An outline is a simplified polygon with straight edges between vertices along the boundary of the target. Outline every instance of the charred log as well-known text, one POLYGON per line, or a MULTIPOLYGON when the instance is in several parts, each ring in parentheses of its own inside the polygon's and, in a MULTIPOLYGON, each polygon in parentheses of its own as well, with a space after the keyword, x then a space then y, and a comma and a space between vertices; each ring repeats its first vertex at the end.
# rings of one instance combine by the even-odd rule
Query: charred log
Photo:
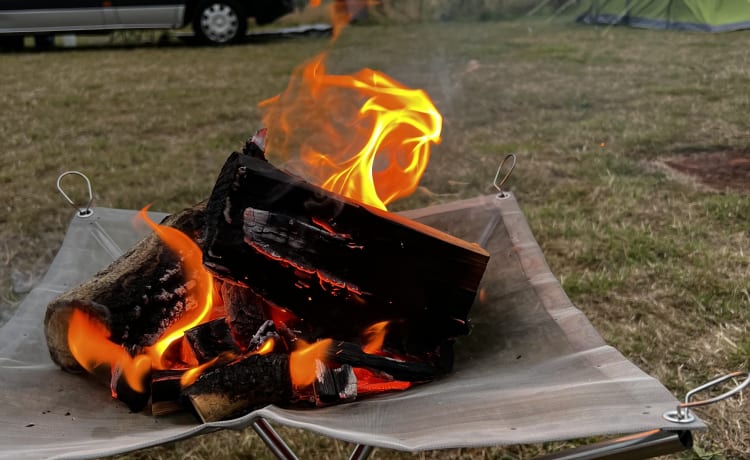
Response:
POLYGON ((240 353, 240 348, 235 341, 225 319, 219 318, 199 325, 191 329, 184 332, 184 337, 194 354, 200 364, 205 363, 225 352, 232 352, 236 354, 240 353))
POLYGON ((151 381, 151 409, 152 415, 157 416, 167 415, 179 411, 183 409, 181 394, 181 380, 185 370, 157 370, 152 372, 151 381))
MULTIPOLYGON (((152 234, 142 240, 110 265, 87 281, 65 293, 48 305, 44 321, 45 333, 52 360, 64 369, 71 371, 81 371, 80 367, 70 352, 67 339, 69 319, 74 309, 79 309, 97 319, 107 326, 111 334, 110 340, 132 351, 153 344, 164 330, 177 320, 186 308, 186 300, 189 289, 186 288, 179 259, 156 235, 152 234)), ((162 224, 177 228, 198 242, 203 236, 205 203, 200 203, 194 207, 169 216, 162 224)))
POLYGON ((250 355, 228 365, 209 370, 203 374, 191 385, 184 389, 184 393, 203 422, 217 421, 233 417, 270 404, 287 404, 292 398, 292 387, 289 371, 289 356, 285 354, 274 353, 266 355, 250 355))
POLYGON ((434 379, 438 373, 437 368, 429 362, 415 361, 411 362, 398 360, 383 356, 365 353, 358 344, 338 341, 331 346, 328 355, 329 359, 340 364, 345 364, 353 367, 366 368, 372 371, 386 374, 395 380, 413 382, 422 382, 434 379))
POLYGON ((357 395, 357 379, 351 366, 345 365, 335 368, 330 368, 320 361, 316 361, 316 379, 313 385, 315 400, 316 405, 321 406, 350 401, 356 399, 357 395))
POLYGON ((408 352, 432 352, 447 339, 468 332, 467 316, 488 259, 487 253, 479 247, 404 218, 377 210, 324 190, 275 168, 267 162, 241 154, 233 154, 227 160, 207 205, 204 264, 218 276, 242 283, 270 302, 287 308, 307 322, 317 337, 334 337, 351 341, 367 326, 383 320, 394 320, 396 325, 389 334, 391 345, 408 352))

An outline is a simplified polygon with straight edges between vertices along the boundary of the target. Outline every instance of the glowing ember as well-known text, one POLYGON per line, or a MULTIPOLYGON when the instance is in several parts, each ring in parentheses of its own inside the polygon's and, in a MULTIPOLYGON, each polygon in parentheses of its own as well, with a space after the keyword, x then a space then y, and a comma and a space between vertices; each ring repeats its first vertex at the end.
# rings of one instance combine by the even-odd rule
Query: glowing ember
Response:
POLYGON ((389 380, 379 376, 369 370, 362 368, 354 368, 354 373, 357 378, 357 392, 361 395, 382 393, 388 391, 400 391, 408 389, 412 386, 412 382, 389 380))
POLYGON ((298 158, 300 163, 290 166, 308 176, 309 180, 328 190, 384 210, 388 203, 413 193, 429 161, 431 145, 441 142, 442 118, 425 91, 406 87, 388 76, 374 70, 364 69, 352 75, 327 75, 324 63, 325 57, 322 53, 297 69, 284 93, 261 103, 261 107, 265 110, 264 121, 271 134, 268 149, 271 155, 280 155, 283 159, 298 158))
POLYGON ((325 339, 312 344, 308 344, 300 340, 301 344, 297 349, 291 353, 289 361, 291 379, 292 383, 295 388, 303 388, 312 384, 316 377, 316 360, 324 360, 333 341, 330 339, 325 339))

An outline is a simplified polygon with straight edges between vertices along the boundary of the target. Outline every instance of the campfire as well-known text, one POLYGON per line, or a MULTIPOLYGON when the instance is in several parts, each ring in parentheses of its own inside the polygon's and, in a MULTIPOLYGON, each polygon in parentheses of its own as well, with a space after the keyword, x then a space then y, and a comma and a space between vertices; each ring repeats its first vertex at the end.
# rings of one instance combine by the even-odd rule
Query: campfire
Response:
POLYGON ((334 404, 391 391, 397 391, 438 378, 452 369, 454 339, 469 332, 468 315, 489 257, 482 248, 386 211, 387 203, 413 192, 427 164, 432 144, 440 141, 441 117, 424 91, 410 89, 380 73, 366 69, 354 75, 327 75, 322 58, 315 58, 299 70, 286 93, 265 102, 267 123, 281 135, 268 140, 269 132, 261 130, 225 161, 208 199, 157 224, 142 210, 139 221, 150 226, 154 232, 94 277, 59 297, 48 306, 44 327, 51 357, 64 371, 89 373, 108 385, 113 395, 135 412, 149 408, 155 416, 185 409, 194 411, 204 422, 236 417, 268 404, 310 406, 334 404), (278 153, 287 150, 297 108, 288 99, 329 104, 344 92, 361 102, 350 121, 339 119, 327 126, 310 126, 319 136, 299 147, 299 157, 282 170, 266 159, 266 150, 278 153))

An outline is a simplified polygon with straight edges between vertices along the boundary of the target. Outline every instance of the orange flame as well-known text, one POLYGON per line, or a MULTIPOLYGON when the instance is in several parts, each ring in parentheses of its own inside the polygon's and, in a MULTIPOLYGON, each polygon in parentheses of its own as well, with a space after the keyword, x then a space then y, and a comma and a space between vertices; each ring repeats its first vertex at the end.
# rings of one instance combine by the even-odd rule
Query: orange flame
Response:
POLYGON ((361 349, 366 353, 370 354, 374 354, 381 351, 385 338, 389 321, 383 321, 374 324, 367 328, 363 333, 363 338, 364 344, 361 349))
POLYGON ((144 208, 138 216, 151 226, 164 243, 179 256, 189 293, 186 299, 186 309, 182 316, 162 334, 159 340, 152 345, 145 348, 143 353, 133 357, 121 346, 109 340, 111 334, 107 327, 95 318, 77 309, 73 311, 69 322, 67 339, 70 350, 77 362, 92 374, 98 366, 108 365, 111 372, 118 368, 121 369, 128 385, 134 390, 142 393, 146 391, 143 384, 143 379, 152 368, 163 369, 168 367, 163 358, 164 353, 172 343, 183 337, 185 331, 200 324, 209 314, 211 310, 213 286, 213 278, 203 267, 201 250, 189 237, 176 229, 156 224, 149 219, 144 208))
POLYGON ((300 164, 289 165, 298 172, 306 174, 311 181, 326 189, 384 210, 388 203, 412 193, 416 188, 429 160, 431 144, 437 144, 441 142, 442 118, 427 94, 421 90, 408 88, 386 75, 370 69, 364 69, 352 75, 327 75, 324 63, 325 55, 321 54, 296 69, 285 92, 260 104, 265 111, 264 122, 271 134, 268 146, 269 154, 288 160, 295 152, 300 164))
POLYGON ((151 360, 148 356, 140 355, 133 357, 121 346, 110 341, 110 330, 97 319, 85 313, 78 309, 74 309, 70 318, 67 338, 70 351, 80 365, 87 371, 93 374, 98 367, 106 365, 112 370, 118 367, 122 370, 128 385, 137 392, 144 393, 146 390, 143 384, 143 377, 151 370, 151 360))
POLYGON ((316 375, 316 368, 315 364, 316 360, 325 360, 328 351, 333 342, 332 339, 325 339, 312 344, 308 344, 300 340, 301 344, 290 355, 289 363, 292 385, 296 388, 303 388, 310 385, 315 381, 316 375))
POLYGON ((186 310, 179 320, 169 327, 155 344, 146 349, 147 354, 152 358, 155 368, 162 369, 167 367, 163 360, 164 353, 173 342, 183 337, 185 331, 198 325, 210 314, 213 295, 213 276, 202 266, 202 251, 187 235, 174 228, 156 224, 147 215, 148 206, 140 211, 139 217, 148 224, 165 244, 180 258, 183 272, 188 285, 194 284, 192 288, 192 294, 187 300, 186 310))

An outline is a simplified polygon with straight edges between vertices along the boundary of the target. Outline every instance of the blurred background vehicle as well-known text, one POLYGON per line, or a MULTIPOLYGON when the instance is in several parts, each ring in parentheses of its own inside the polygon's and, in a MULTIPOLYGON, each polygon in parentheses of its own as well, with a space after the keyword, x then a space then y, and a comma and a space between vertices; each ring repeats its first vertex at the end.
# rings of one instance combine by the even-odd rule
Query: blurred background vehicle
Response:
POLYGON ((293 0, 0 0, 0 47, 15 49, 22 48, 25 36, 34 35, 35 45, 42 48, 52 46, 55 33, 90 33, 142 29, 172 29, 191 26, 197 39, 202 43, 218 45, 236 42, 245 37, 249 17, 259 25, 267 24, 292 11, 294 4, 293 0))

